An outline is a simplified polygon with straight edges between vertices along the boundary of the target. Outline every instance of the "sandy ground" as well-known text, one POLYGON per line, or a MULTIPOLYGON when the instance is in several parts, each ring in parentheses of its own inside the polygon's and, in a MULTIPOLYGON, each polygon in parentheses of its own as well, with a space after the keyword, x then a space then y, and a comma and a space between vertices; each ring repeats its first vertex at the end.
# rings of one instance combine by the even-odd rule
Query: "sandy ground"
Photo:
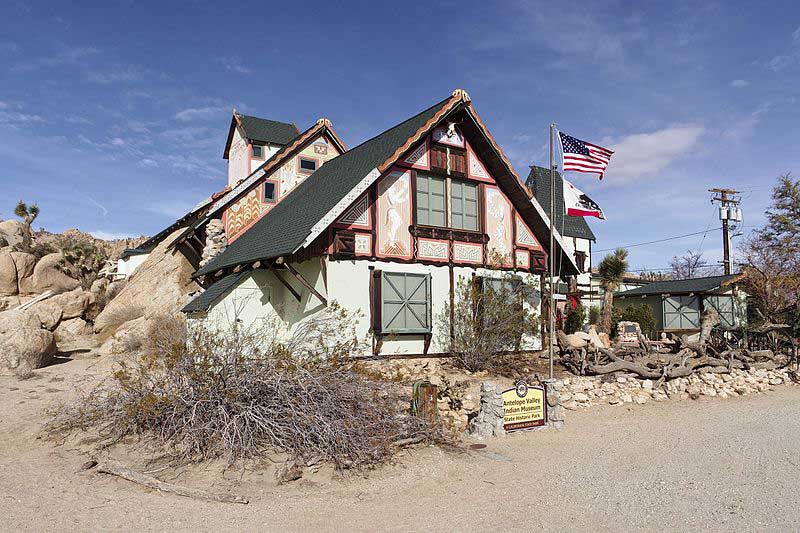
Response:
MULTIPOLYGON (((448 451, 432 447, 409 450, 397 462, 364 476, 340 481, 324 470, 298 482, 278 487, 272 469, 256 472, 225 472, 218 463, 184 472, 163 471, 155 475, 179 484, 244 495, 252 501, 249 505, 209 503, 157 492, 96 472, 78 472, 90 447, 69 442, 59 446, 38 437, 48 404, 71 396, 75 387, 108 370, 107 360, 76 360, 37 371, 35 379, 20 381, 0 376, 0 529, 5 530, 390 530, 486 530, 492 528, 594 530, 798 530, 800 522, 800 387, 780 386, 774 391, 745 398, 656 403, 641 406, 603 407, 568 414, 566 430, 516 434, 489 442, 484 450, 448 451)), ((144 469, 142 458, 123 456, 116 450, 111 455, 144 469)))

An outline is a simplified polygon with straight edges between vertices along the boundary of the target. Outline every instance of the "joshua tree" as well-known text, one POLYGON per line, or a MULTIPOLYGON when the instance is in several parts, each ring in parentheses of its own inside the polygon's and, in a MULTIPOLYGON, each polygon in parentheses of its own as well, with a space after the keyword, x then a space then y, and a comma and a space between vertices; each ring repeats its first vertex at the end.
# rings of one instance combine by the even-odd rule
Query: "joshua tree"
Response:
POLYGON ((32 242, 32 224, 40 212, 39 208, 37 204, 32 204, 29 206, 24 202, 21 199, 16 206, 14 212, 16 215, 22 219, 27 229, 23 238, 22 246, 26 249, 30 249, 32 242))
POLYGON ((611 254, 606 255, 599 265, 600 284, 604 291, 604 298, 600 328, 603 331, 610 334, 614 293, 618 289, 629 266, 627 261, 628 251, 622 248, 618 248, 611 254))

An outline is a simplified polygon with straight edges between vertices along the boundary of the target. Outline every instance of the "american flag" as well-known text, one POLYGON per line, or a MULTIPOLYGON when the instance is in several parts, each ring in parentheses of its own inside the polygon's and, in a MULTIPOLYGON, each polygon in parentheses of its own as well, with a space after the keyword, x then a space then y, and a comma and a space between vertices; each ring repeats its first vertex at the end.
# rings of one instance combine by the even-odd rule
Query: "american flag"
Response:
POLYGON ((614 152, 605 148, 578 139, 563 133, 559 131, 559 135, 563 150, 563 170, 598 174, 601 180, 606 168, 614 152))

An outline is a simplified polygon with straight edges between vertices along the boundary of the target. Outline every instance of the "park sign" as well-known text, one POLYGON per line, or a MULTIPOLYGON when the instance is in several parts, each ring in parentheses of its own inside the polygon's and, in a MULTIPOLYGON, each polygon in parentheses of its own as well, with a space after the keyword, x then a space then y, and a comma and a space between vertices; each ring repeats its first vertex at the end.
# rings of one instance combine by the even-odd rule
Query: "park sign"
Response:
POLYGON ((504 411, 504 417, 503 426, 506 431, 513 431, 527 429, 535 427, 544 426, 546 422, 546 396, 544 388, 528 386, 524 381, 519 381, 514 387, 503 392, 502 396, 504 411))

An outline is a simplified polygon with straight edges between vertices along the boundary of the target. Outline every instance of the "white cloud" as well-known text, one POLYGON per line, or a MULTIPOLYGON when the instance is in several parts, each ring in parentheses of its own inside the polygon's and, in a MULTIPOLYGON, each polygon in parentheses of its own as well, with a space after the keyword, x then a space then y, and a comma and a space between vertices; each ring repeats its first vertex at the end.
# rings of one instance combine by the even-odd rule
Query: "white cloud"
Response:
POLYGON ((143 75, 140 71, 133 68, 127 68, 108 72, 102 72, 98 71, 88 72, 85 76, 86 81, 94 83, 103 84, 122 83, 138 81, 142 79, 143 75))
POLYGON ((149 158, 144 158, 139 161, 139 165, 146 168, 153 168, 158 167, 158 163, 153 159, 149 158))
POLYGON ((608 146, 615 152, 607 171, 607 178, 610 183, 617 184, 627 183, 632 181, 654 179, 674 161, 690 153, 696 148, 701 137, 706 130, 703 126, 695 124, 680 124, 648 133, 640 133, 627 136, 616 142, 608 139, 601 142, 604 146, 608 146))
POLYGON ((777 72, 789 67, 800 62, 800 27, 798 27, 792 34, 791 38, 792 42, 789 49, 786 53, 780 54, 775 56, 768 61, 765 66, 769 69, 777 72))
POLYGON ((37 124, 46 122, 45 118, 36 114, 30 114, 12 111, 0 111, 0 124, 6 125, 15 128, 21 125, 37 124))
POLYGON ((177 120, 188 122, 189 121, 206 119, 223 113, 227 111, 227 108, 220 106, 208 106, 206 107, 190 108, 179 111, 174 115, 177 120))
POLYGON ((218 58, 217 61, 223 65, 226 70, 236 73, 241 74, 250 74, 254 71, 243 64, 240 58, 236 56, 226 57, 218 58))
POLYGON ((734 123, 722 131, 722 137, 727 140, 731 141, 740 142, 750 137, 761 120, 764 114, 766 114, 773 106, 772 102, 764 102, 756 110, 734 122, 734 123))
POLYGON ((140 237, 133 232, 111 232, 103 230, 95 230, 87 232, 94 237, 98 239, 110 241, 113 240, 119 240, 140 237))
POLYGON ((109 143, 113 146, 119 147, 125 145, 125 141, 123 139, 116 137, 118 138, 113 138, 109 143))
POLYGON ((737 88, 741 88, 746 87, 750 85, 750 83, 748 80, 740 79, 736 79, 731 82, 731 86, 737 88))

